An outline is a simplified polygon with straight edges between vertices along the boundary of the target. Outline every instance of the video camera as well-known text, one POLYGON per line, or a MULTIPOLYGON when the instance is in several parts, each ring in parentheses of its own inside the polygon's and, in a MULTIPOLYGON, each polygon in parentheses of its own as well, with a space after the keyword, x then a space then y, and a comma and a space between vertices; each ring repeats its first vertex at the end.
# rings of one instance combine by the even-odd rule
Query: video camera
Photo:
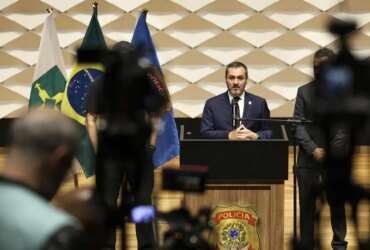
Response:
MULTIPOLYGON (((184 205, 180 208, 164 213, 158 212, 158 218, 165 221, 169 224, 169 229, 164 234, 161 250, 209 250, 213 249, 208 241, 211 236, 212 228, 209 223, 211 212, 209 208, 200 209, 197 214, 192 215, 188 209, 184 205)), ((164 190, 175 191, 181 191, 185 193, 203 193, 205 190, 206 179, 208 174, 208 167, 200 165, 184 165, 179 169, 164 168, 162 172, 162 187, 164 190)))
POLYGON ((357 121, 363 121, 361 118, 370 116, 370 61, 367 59, 360 59, 354 56, 350 50, 348 38, 356 31, 356 24, 353 22, 347 22, 335 20, 329 24, 329 30, 334 34, 339 37, 339 48, 335 57, 329 62, 320 67, 316 87, 316 113, 319 119, 324 119, 326 123, 328 118, 337 120, 340 119, 344 122, 354 122, 353 118, 357 121))

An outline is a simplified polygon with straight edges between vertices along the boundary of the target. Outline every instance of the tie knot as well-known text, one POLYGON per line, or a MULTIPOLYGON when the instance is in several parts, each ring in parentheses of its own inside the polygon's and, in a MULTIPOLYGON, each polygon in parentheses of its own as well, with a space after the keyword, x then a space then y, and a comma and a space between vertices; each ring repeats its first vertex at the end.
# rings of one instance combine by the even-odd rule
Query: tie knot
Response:
POLYGON ((239 98, 241 97, 237 96, 232 99, 232 104, 234 104, 239 103, 237 102, 241 99, 239 98))

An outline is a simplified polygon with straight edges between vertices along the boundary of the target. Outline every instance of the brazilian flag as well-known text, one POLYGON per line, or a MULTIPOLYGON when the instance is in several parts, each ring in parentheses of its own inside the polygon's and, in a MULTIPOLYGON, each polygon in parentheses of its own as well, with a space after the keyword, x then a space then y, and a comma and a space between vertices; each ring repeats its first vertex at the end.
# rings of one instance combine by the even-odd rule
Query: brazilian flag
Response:
MULTIPOLYGON (((61 106, 61 111, 68 116, 77 122, 82 136, 79 152, 77 158, 86 176, 88 177, 94 175, 94 165, 95 161, 94 152, 87 133, 85 125, 86 109, 86 101, 88 90, 92 82, 103 75, 103 67, 99 64, 76 64, 73 68, 70 74, 69 80, 66 86, 61 106)), ((83 49, 106 49, 106 44, 97 16, 97 5, 94 5, 93 10, 93 14, 80 48, 83 49)))

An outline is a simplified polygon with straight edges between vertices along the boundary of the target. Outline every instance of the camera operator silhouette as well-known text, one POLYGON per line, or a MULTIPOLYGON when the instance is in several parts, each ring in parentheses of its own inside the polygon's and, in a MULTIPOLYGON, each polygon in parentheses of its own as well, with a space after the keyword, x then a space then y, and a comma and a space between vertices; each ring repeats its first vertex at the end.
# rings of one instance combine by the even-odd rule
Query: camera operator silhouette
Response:
MULTIPOLYGON (((126 202, 136 205, 152 205, 152 194, 154 182, 154 169, 152 158, 155 148, 158 128, 161 114, 170 108, 170 101, 169 94, 162 75, 152 67, 148 66, 142 71, 146 75, 142 76, 137 76, 138 81, 150 82, 149 89, 147 94, 159 97, 160 101, 153 104, 154 108, 149 107, 145 112, 143 124, 144 122, 149 128, 149 132, 144 129, 137 139, 130 142, 134 144, 142 139, 146 141, 136 152, 127 139, 124 143, 128 146, 125 148, 121 147, 121 150, 131 151, 131 157, 139 157, 141 151, 145 151, 143 162, 143 169, 138 170, 136 166, 112 166, 103 166, 104 170, 100 179, 104 179, 104 199, 110 207, 116 206, 120 188, 131 196, 122 197, 126 202)), ((102 138, 99 138, 99 123, 104 111, 102 107, 106 106, 111 98, 113 103, 116 99, 120 99, 118 106, 124 102, 128 102, 115 109, 116 114, 122 113, 122 117, 128 113, 133 113, 125 118, 119 119, 123 124, 127 123, 130 118, 135 117, 140 114, 139 110, 128 110, 135 108, 129 103, 132 98, 140 99, 144 98, 140 96, 133 97, 138 92, 130 93, 126 93, 121 96, 116 93, 111 94, 117 96, 104 96, 106 82, 112 80, 107 78, 95 81, 89 90, 87 102, 87 108, 86 125, 91 142, 96 152, 100 150, 108 150, 97 147, 102 144, 102 138)), ((138 249, 156 249, 156 243, 153 226, 151 221, 144 223, 136 223, 136 232, 138 245, 138 249)), ((130 74, 137 74, 137 72, 129 72, 128 67, 117 70, 115 77, 122 77, 122 88, 131 84, 137 86, 143 84, 139 82, 132 82, 136 76, 130 76, 130 74)), ((113 52, 119 53, 123 59, 136 51, 131 44, 125 41, 122 41, 115 44, 112 48, 113 52)), ((114 249, 115 245, 115 230, 112 229, 111 236, 106 245, 106 249, 114 249)), ((115 87, 119 88, 120 81, 116 83, 115 87)), ((109 88, 110 93, 117 92, 109 88)), ((138 102, 146 102, 143 99, 138 102)), ((136 122, 141 123, 140 119, 136 122)))

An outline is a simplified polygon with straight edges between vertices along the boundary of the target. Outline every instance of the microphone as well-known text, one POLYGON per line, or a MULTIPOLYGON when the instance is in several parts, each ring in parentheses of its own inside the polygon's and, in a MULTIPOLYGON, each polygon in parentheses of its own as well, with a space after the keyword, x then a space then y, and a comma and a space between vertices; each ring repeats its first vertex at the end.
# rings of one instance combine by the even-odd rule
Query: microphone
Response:
POLYGON ((235 129, 239 127, 240 121, 240 114, 238 102, 240 99, 241 98, 237 96, 232 99, 232 125, 233 129, 235 129))

